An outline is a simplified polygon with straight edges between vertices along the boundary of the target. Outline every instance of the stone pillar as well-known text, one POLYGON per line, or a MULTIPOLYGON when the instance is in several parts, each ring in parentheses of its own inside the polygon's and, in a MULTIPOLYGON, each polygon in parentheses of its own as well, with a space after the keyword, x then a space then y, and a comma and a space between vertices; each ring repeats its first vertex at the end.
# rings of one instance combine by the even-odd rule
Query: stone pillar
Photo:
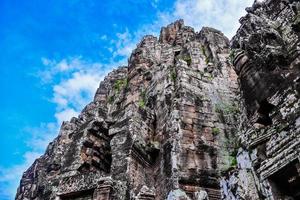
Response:
POLYGON ((111 179, 107 180, 106 180, 97 187, 94 192, 93 196, 93 200, 112 200, 111 195, 112 191, 112 187, 113 183, 111 179))

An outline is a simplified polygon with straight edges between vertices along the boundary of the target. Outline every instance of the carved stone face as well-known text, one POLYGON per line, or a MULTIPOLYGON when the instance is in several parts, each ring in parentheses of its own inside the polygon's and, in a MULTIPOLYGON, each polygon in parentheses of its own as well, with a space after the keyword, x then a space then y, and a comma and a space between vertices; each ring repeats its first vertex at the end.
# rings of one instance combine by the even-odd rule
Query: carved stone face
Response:
POLYGON ((278 0, 266 0, 259 3, 256 1, 252 8, 246 9, 249 13, 240 20, 241 26, 236 35, 231 42, 232 51, 230 58, 238 75, 243 98, 248 116, 243 119, 243 125, 241 133, 242 142, 251 152, 251 159, 255 172, 259 178, 263 196, 271 196, 275 199, 299 199, 300 176, 299 169, 299 150, 298 141, 296 138, 299 133, 299 123, 300 61, 299 41, 300 31, 299 20, 300 2, 291 0, 290 1, 278 0))
MULTIPOLYGON (((300 65, 299 59, 300 57, 298 47, 299 34, 293 26, 297 26, 288 20, 298 17, 294 12, 288 12, 282 11, 281 15, 285 15, 286 19, 279 18, 278 16, 271 16, 275 14, 273 13, 268 14, 259 7, 254 10, 248 11, 250 13, 240 20, 241 24, 242 24, 236 35, 231 41, 232 53, 232 60, 239 78, 241 88, 244 97, 248 116, 252 116, 262 103, 272 96, 277 92, 285 90, 292 85, 294 87, 299 89, 299 81, 297 85, 297 77, 299 79, 300 65)), ((280 5, 277 9, 283 9, 284 5, 280 5)))

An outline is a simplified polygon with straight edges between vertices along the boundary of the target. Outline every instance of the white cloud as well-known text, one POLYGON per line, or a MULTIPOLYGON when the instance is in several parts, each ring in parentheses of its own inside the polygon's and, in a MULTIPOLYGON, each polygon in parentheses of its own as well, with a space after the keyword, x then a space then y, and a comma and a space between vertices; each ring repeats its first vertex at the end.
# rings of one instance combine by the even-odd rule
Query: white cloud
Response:
POLYGON ((113 57, 121 56, 122 57, 129 57, 129 56, 134 48, 136 47, 138 37, 136 34, 135 36, 129 32, 127 28, 126 28, 125 32, 116 34, 117 40, 113 40, 112 43, 114 46, 115 51, 113 53, 113 57))
MULTIPOLYGON (((222 0, 218 1, 214 0, 176 0, 173 5, 173 9, 168 12, 157 12, 157 20, 150 24, 145 24, 136 31, 130 31, 126 28, 124 32, 118 33, 116 34, 117 40, 111 40, 111 44, 113 48, 109 47, 109 51, 113 53, 113 57, 121 56, 126 57, 130 56, 130 54, 144 35, 150 35, 159 36, 159 34, 161 27, 171 23, 179 19, 184 19, 186 25, 194 27, 196 31, 200 31, 202 27, 207 26, 216 28, 223 32, 227 37, 231 38, 235 33, 239 26, 239 18, 246 14, 245 8, 251 6, 254 0, 222 0)), ((159 0, 154 0, 153 3, 159 3, 159 0)))
MULTIPOLYGON (((41 123, 39 127, 27 127, 23 130, 30 135, 30 139, 25 143, 29 147, 29 151, 25 152, 23 156, 23 163, 12 166, 8 168, 0 168, 0 181, 1 185, 0 192, 0 196, 13 199, 22 174, 34 161, 38 157, 43 154, 47 146, 58 134, 60 125, 63 121, 67 121, 78 115, 85 105, 92 101, 95 92, 104 76, 113 68, 124 62, 124 60, 120 60, 119 62, 111 63, 105 65, 98 62, 89 62, 80 57, 72 57, 59 60, 53 60, 46 58, 42 58, 42 63, 46 69, 45 71, 41 71, 38 73, 45 75, 48 79, 46 83, 52 88, 53 93, 50 99, 56 106, 56 111, 54 114, 55 122, 41 123)), ((45 81, 45 77, 41 76, 41 81, 45 81)))
POLYGON ((69 120, 73 117, 75 117, 79 115, 79 112, 78 112, 71 108, 66 108, 68 109, 65 109, 61 111, 56 113, 55 116, 59 124, 60 124, 64 121, 68 121, 69 120))
POLYGON ((111 68, 114 63, 105 65, 97 62, 89 62, 84 60, 80 57, 69 58, 63 59, 59 61, 53 60, 48 59, 46 63, 48 68, 51 72, 54 77, 60 76, 59 80, 56 81, 57 83, 53 85, 53 93, 52 100, 56 105, 56 112, 54 115, 56 119, 57 124, 60 125, 63 121, 67 121, 74 117, 78 116, 78 115, 85 105, 87 105, 92 99, 98 87, 100 82, 111 68))
POLYGON ((55 102, 59 110, 64 109, 70 106, 71 107, 77 109, 75 110, 81 109, 90 101, 91 101, 94 94, 98 86, 104 75, 100 73, 87 72, 83 72, 79 71, 72 74, 70 78, 62 81, 53 87, 53 102, 55 102))
POLYGON ((22 155, 22 163, 16 164, 10 167, 0 167, 0 196, 4 199, 14 199, 16 192, 18 185, 19 187, 20 180, 23 174, 32 164, 35 160, 43 154, 50 141, 52 141, 57 135, 59 127, 56 123, 42 123, 40 127, 33 128, 29 127, 24 128, 24 131, 31 135, 30 140, 26 141, 26 145, 31 149, 22 155))
MULTIPOLYGON (((72 72, 80 70, 86 67, 82 60, 81 56, 76 56, 78 57, 71 57, 63 59, 59 61, 55 60, 51 60, 45 57, 41 58, 42 64, 44 65, 44 69, 40 70, 37 74, 37 75, 43 82, 44 83, 48 84, 52 82, 53 80, 58 74, 63 75, 67 75, 71 73, 72 72)), ((96 65, 99 63, 95 63, 91 65, 96 65)))
POLYGON ((59 127, 57 123, 55 122, 52 122, 48 123, 41 123, 39 127, 25 127, 24 131, 32 136, 31 137, 28 141, 26 141, 27 146, 31 147, 31 149, 32 151, 40 153, 40 155, 44 152, 46 148, 50 141, 54 139, 56 137, 59 130, 59 127))
POLYGON ((160 0, 151 0, 151 5, 155 8, 157 8, 160 0))
POLYGON ((239 26, 239 18, 246 14, 245 8, 251 6, 254 0, 217 0, 177 0, 174 5, 174 11, 170 13, 162 13, 161 16, 162 18, 172 20, 180 18, 184 19, 186 24, 191 26, 195 28, 195 30, 200 30, 204 26, 209 26, 221 30, 224 34, 230 38, 234 35, 239 26))
MULTIPOLYGON (((101 81, 108 72, 117 67, 123 65, 127 62, 127 57, 123 56, 124 58, 118 61, 105 64, 98 62, 90 62, 85 60, 81 56, 77 57, 72 57, 63 59, 59 61, 43 58, 42 62, 47 68, 51 73, 52 79, 55 77, 59 77, 56 84, 51 84, 53 92, 51 100, 56 106, 56 111, 54 115, 56 122, 45 124, 41 124, 41 127, 52 132, 58 132, 58 128, 63 121, 69 121, 73 117, 77 117, 81 111, 88 103, 92 101, 95 93, 101 81)), ((125 34, 119 37, 125 39, 125 34)), ((48 142, 51 140, 47 140, 48 142)))
POLYGON ((0 168, 0 183, 6 187, 0 187, 0 196, 7 199, 9 198, 13 199, 15 196, 16 192, 16 188, 17 188, 19 184, 20 178, 25 170, 33 163, 35 159, 42 155, 38 152, 26 152, 23 156, 24 162, 21 164, 16 165, 11 167, 12 168, 0 168))
POLYGON ((103 35, 99 38, 102 40, 107 40, 107 35, 103 35))

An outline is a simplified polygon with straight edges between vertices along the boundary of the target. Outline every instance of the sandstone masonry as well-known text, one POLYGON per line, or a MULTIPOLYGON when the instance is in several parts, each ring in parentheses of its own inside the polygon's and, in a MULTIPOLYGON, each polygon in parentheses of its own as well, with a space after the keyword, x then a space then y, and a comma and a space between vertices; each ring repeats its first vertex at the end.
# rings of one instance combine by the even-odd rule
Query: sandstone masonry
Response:
POLYGON ((267 199, 300 199, 300 193, 300 133, 299 103, 300 79, 299 41, 300 27, 300 5, 299 1, 268 0, 262 3, 255 2, 252 7, 246 9, 248 14, 240 20, 241 26, 231 42, 217 29, 205 27, 198 33, 192 28, 184 25, 183 20, 179 20, 161 29, 160 37, 145 36, 130 56, 128 64, 112 71, 100 84, 93 101, 85 107, 79 116, 63 123, 58 137, 50 143, 44 155, 35 161, 23 175, 15 200, 159 200, 166 199, 170 200, 267 199))

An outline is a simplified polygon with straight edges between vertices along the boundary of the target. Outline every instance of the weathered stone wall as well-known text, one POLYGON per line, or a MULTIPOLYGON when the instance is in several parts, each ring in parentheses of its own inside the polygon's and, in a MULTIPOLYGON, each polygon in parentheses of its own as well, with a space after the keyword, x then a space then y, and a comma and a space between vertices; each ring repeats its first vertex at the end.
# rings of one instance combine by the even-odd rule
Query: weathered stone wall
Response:
POLYGON ((299 161, 300 149, 299 118, 300 114, 299 99, 300 84, 299 41, 300 26, 299 21, 300 5, 300 1, 268 0, 261 3, 257 2, 250 8, 246 9, 248 14, 240 20, 241 26, 232 41, 232 51, 231 58, 238 75, 244 102, 244 114, 241 119, 240 134, 241 144, 250 154, 250 159, 255 173, 257 177, 257 185, 261 199, 300 199, 300 174, 299 161))
POLYGON ((35 162, 33 166, 25 172, 16 199, 78 199, 82 198, 105 199, 173 199, 184 198, 197 199, 207 196, 211 199, 220 199, 221 195, 219 180, 223 172, 234 166, 234 140, 238 109, 237 86, 236 76, 227 59, 229 52, 229 40, 220 32, 211 28, 203 28, 198 34, 190 27, 184 26, 183 21, 180 20, 162 29, 159 40, 152 36, 145 36, 131 55, 128 66, 119 68, 110 73, 100 85, 93 102, 87 106, 79 117, 63 124, 59 135, 49 146, 45 154, 35 162))

